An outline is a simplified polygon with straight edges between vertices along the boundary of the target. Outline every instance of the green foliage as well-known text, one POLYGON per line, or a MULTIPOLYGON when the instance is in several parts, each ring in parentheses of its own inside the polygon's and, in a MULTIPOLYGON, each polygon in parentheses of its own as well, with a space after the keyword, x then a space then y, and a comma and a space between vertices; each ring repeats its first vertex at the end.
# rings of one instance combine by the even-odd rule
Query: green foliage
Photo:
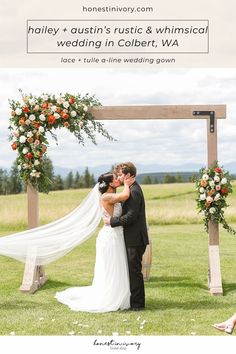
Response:
POLYGON ((22 102, 13 100, 9 100, 10 107, 12 111, 10 121, 10 138, 12 149, 18 152, 17 162, 20 176, 25 183, 30 184, 38 190, 47 193, 51 188, 51 180, 47 173, 46 167, 42 160, 46 153, 48 145, 47 132, 56 140, 58 139, 51 129, 63 128, 64 127, 74 134, 80 144, 84 145, 86 139, 90 140, 96 145, 96 133, 102 134, 106 138, 110 140, 114 140, 100 122, 95 120, 89 108, 102 105, 94 96, 84 95, 86 96, 77 95, 77 96, 66 93, 57 97, 55 95, 43 94, 38 97, 31 95, 23 95, 22 90, 22 102))
POLYGON ((225 219, 224 214, 225 209, 229 206, 227 203, 226 199, 229 193, 232 193, 232 183, 231 185, 232 178, 229 173, 229 172, 225 170, 216 163, 215 165, 210 168, 201 168, 199 175, 199 179, 196 183, 197 194, 198 196, 196 200, 197 202, 197 209, 204 214, 204 223, 206 231, 208 231, 208 227, 209 221, 213 221, 217 223, 221 223, 224 228, 229 232, 233 234, 236 234, 235 230, 229 226, 225 219))

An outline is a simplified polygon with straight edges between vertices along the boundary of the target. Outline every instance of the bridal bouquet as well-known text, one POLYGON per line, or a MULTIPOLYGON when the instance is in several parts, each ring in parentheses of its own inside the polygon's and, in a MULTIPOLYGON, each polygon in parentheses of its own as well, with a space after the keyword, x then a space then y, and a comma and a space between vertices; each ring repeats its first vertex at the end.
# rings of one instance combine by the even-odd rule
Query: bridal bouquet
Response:
POLYGON ((49 145, 46 134, 49 132, 53 138, 57 140, 55 133, 51 130, 58 128, 66 128, 75 135, 79 143, 84 144, 85 136, 96 145, 95 134, 96 131, 110 140, 114 140, 105 129, 102 124, 95 120, 89 110, 90 107, 100 105, 99 101, 92 96, 86 95, 83 97, 79 95, 75 96, 68 93, 57 96, 48 94, 44 94, 38 97, 31 95, 24 95, 20 89, 22 96, 22 101, 9 100, 11 110, 10 127, 10 139, 12 149, 18 152, 17 160, 19 173, 21 177, 26 183, 30 183, 33 187, 43 192, 48 192, 51 183, 47 176, 43 161, 49 145))
POLYGON ((197 209, 204 214, 204 223, 206 231, 208 231, 208 222, 213 221, 221 224, 227 231, 236 235, 236 231, 231 228, 227 223, 224 217, 224 209, 229 206, 226 201, 228 194, 232 192, 232 187, 231 182, 232 178, 229 174, 229 172, 220 167, 216 163, 216 165, 210 168, 202 168, 199 174, 199 178, 196 183, 198 196, 196 200, 197 202, 197 209))

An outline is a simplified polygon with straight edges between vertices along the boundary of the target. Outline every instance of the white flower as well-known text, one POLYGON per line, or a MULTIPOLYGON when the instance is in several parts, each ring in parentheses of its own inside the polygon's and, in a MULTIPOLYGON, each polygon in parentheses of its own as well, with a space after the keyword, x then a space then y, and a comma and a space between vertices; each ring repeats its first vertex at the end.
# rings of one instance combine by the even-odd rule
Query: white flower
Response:
POLYGON ((223 177, 225 178, 222 178, 221 183, 222 184, 226 184, 227 182, 227 178, 223 177))
POLYGON ((45 121, 46 119, 44 115, 42 114, 40 114, 39 118, 41 121, 45 121))
POLYGON ((29 103, 30 105, 34 105, 35 104, 35 100, 33 99, 29 99, 29 103))
POLYGON ((216 201, 220 199, 221 197, 221 196, 218 192, 214 198, 214 201, 216 201))
POLYGON ((119 333, 117 332, 113 332, 112 335, 115 336, 119 336, 119 333))
POLYGON ((70 105, 69 102, 65 101, 63 104, 63 107, 67 109, 67 107, 68 109, 70 105))
POLYGON ((71 117, 76 117, 77 114, 76 111, 71 111, 70 113, 71 117))
POLYGON ((29 119, 32 121, 36 119, 34 118, 36 118, 34 114, 31 114, 29 117, 29 119))
POLYGON ((9 333, 11 334, 9 335, 15 335, 15 332, 13 331, 9 333))
POLYGON ((85 105, 83 105, 83 109, 86 113, 88 111, 88 107, 85 105))
POLYGON ((57 113, 54 113, 54 115, 55 119, 59 119, 60 117, 61 116, 57 113))
POLYGON ((216 209, 213 207, 212 206, 209 210, 210 213, 213 214, 216 212, 216 209))
POLYGON ((17 167, 18 171, 21 171, 22 168, 21 165, 18 165, 17 167))
POLYGON ((213 198, 209 196, 206 198, 207 203, 208 202, 212 202, 213 200, 213 198))
POLYGON ((220 181, 220 177, 216 175, 214 178, 215 183, 216 182, 219 182, 220 181))
POLYGON ((13 143, 17 141, 17 138, 14 136, 13 135, 11 143, 13 143))
POLYGON ((28 149, 27 147, 24 147, 22 151, 24 153, 22 154, 27 154, 29 150, 28 149))
POLYGON ((39 132, 43 133, 45 131, 44 127, 40 126, 39 128, 39 132))
POLYGON ((19 139, 20 143, 25 143, 26 141, 26 137, 23 135, 21 135, 19 139))
POLYGON ((55 105, 51 107, 51 111, 54 112, 56 112, 57 107, 55 105))
POLYGON ((140 325, 144 325, 146 322, 146 320, 143 320, 140 324, 140 325))
POLYGON ((58 104, 62 104, 64 101, 65 100, 61 97, 59 97, 57 101, 58 104))
POLYGON ((205 192, 204 194, 200 194, 200 200, 204 201, 206 198, 205 192))
POLYGON ((21 126, 20 125, 19 129, 22 133, 23 132, 26 130, 21 126))
POLYGON ((34 162, 34 165, 37 166, 41 163, 40 162, 37 158, 34 162))
POLYGON ((33 134, 30 130, 27 134, 27 137, 32 137, 33 135, 33 134))
POLYGON ((46 101, 48 100, 48 95, 43 95, 42 98, 45 102, 46 101))
POLYGON ((22 113, 22 109, 18 108, 17 107, 15 111, 16 115, 21 115, 22 113))
POLYGON ((202 186, 199 190, 200 193, 204 193, 205 191, 205 190, 202 186))
POLYGON ((102 332, 102 330, 98 330, 97 333, 97 334, 101 334, 102 332))
POLYGON ((126 331, 126 334, 130 335, 131 333, 131 331, 126 331))
POLYGON ((208 174, 203 174, 202 179, 207 181, 209 178, 208 174))
POLYGON ((22 167, 24 168, 22 169, 28 169, 29 167, 30 166, 26 163, 24 163, 22 167))

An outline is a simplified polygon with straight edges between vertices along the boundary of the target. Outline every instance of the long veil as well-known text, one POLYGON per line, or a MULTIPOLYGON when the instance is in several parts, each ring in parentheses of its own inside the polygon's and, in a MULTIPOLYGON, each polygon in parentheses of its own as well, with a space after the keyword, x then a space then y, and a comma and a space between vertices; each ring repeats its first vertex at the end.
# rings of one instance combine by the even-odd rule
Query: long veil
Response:
POLYGON ((70 213, 64 217, 46 225, 0 238, 0 255, 11 257, 24 263, 26 260, 27 256, 34 255, 36 258, 36 265, 42 265, 47 264, 61 257, 70 251, 75 247, 89 238, 98 225, 101 219, 100 193, 98 189, 98 185, 97 183, 80 205, 70 213))

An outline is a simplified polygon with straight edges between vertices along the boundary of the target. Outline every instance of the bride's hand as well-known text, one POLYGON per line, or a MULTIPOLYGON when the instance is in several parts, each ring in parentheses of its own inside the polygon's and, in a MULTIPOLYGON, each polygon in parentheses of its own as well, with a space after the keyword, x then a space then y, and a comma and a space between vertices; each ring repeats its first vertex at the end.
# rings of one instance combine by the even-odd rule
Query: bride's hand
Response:
POLYGON ((130 176, 130 174, 127 174, 124 179, 124 185, 126 185, 131 186, 135 181, 135 177, 134 176, 130 176))

